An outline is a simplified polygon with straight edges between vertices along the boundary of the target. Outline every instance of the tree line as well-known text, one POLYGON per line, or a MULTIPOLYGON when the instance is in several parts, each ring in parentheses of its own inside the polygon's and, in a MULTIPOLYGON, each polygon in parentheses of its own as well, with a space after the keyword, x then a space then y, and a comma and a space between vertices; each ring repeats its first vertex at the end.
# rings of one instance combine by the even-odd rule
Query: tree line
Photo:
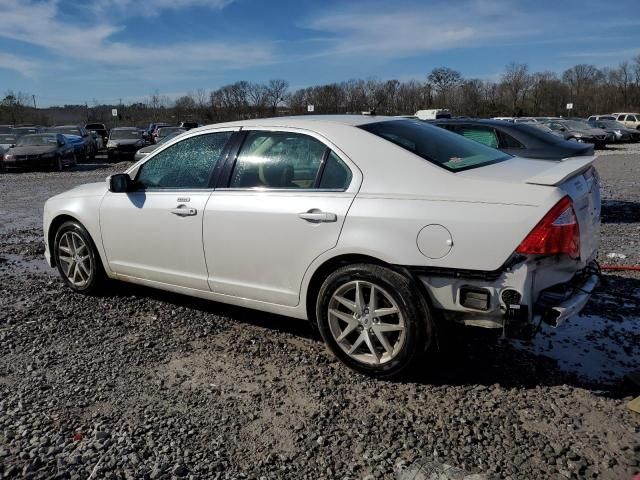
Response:
POLYGON ((0 104, 0 124, 34 123, 39 124, 89 122, 102 122, 110 124, 139 124, 152 121, 178 121, 191 119, 206 123, 279 115, 307 113, 310 104, 316 114, 374 112, 381 115, 411 115, 420 109, 447 108, 455 115, 478 117, 509 116, 567 116, 566 104, 573 103, 572 116, 586 116, 592 114, 640 110, 640 54, 614 67, 599 68, 589 64, 578 64, 559 74, 549 71, 531 72, 527 64, 510 62, 497 80, 466 78, 459 72, 448 67, 436 67, 422 80, 398 80, 358 79, 291 90, 285 79, 274 79, 264 83, 238 81, 210 91, 199 89, 173 100, 156 92, 143 101, 124 105, 104 105, 94 101, 92 105, 69 105, 37 109, 34 96, 19 92, 8 91, 0 104), (118 118, 112 118, 112 108, 118 109, 118 118))

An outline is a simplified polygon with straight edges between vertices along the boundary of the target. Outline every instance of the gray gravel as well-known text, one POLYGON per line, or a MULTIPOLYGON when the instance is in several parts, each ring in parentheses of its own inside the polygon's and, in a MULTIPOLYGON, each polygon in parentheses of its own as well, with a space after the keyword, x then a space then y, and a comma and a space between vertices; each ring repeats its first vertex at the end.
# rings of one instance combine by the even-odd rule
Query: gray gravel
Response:
MULTIPOLYGON (((510 342, 490 341, 491 334, 461 332, 448 351, 429 356, 422 370, 402 382, 376 381, 351 373, 334 360, 304 322, 128 285, 116 285, 104 296, 88 297, 72 294, 42 262, 41 207, 46 197, 86 181, 101 181, 120 167, 58 174, 32 173, 0 176, 0 344, 0 478, 311 478, 415 478, 415 472, 450 472, 450 478, 586 478, 627 479, 640 470, 640 416, 625 409, 633 391, 623 384, 624 369, 613 368, 608 378, 597 382, 560 367, 555 359, 510 342)), ((628 221, 638 208, 639 156, 615 154, 598 160, 605 196, 602 252, 630 253, 624 262, 639 262, 631 240, 637 241, 638 220, 628 221), (628 202, 622 210, 609 201, 628 202)), ((640 277, 607 274, 608 285, 600 289, 584 314, 619 321, 640 318, 640 277)), ((638 349, 639 328, 617 341, 622 349, 638 349)))

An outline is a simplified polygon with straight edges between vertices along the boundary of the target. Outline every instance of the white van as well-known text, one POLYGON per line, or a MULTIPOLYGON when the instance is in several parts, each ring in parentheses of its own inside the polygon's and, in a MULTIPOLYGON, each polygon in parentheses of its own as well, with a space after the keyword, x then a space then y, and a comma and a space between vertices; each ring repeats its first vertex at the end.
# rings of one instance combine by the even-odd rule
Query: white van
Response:
POLYGON ((415 113, 415 117, 421 120, 448 119, 452 118, 451 112, 447 109, 427 109, 425 110, 419 110, 415 113))

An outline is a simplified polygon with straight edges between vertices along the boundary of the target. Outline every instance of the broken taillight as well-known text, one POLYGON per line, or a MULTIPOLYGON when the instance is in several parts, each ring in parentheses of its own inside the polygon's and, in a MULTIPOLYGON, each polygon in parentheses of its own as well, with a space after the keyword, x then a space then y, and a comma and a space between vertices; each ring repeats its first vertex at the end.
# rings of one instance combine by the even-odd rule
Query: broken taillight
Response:
POLYGON ((551 209, 526 237, 518 247, 516 252, 524 254, 547 255, 567 254, 572 258, 578 258, 580 253, 580 238, 579 227, 571 199, 566 195, 551 209))

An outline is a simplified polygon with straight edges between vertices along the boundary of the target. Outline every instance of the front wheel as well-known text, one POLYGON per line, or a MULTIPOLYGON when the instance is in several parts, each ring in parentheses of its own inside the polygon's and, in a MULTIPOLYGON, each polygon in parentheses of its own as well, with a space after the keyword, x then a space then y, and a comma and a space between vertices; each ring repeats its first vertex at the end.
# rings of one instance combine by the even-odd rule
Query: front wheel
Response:
POLYGON ((106 278, 99 255, 86 229, 76 221, 69 221, 62 224, 57 231, 54 242, 53 252, 59 273, 65 283, 72 289, 77 292, 88 294, 94 293, 100 289, 106 278))
POLYGON ((432 335, 432 321, 427 303, 410 278, 386 267, 368 264, 357 264, 343 267, 330 274, 320 289, 316 306, 316 317, 319 330, 326 344, 336 357, 353 370, 379 378, 389 378, 399 376, 420 359, 431 343, 432 335))

